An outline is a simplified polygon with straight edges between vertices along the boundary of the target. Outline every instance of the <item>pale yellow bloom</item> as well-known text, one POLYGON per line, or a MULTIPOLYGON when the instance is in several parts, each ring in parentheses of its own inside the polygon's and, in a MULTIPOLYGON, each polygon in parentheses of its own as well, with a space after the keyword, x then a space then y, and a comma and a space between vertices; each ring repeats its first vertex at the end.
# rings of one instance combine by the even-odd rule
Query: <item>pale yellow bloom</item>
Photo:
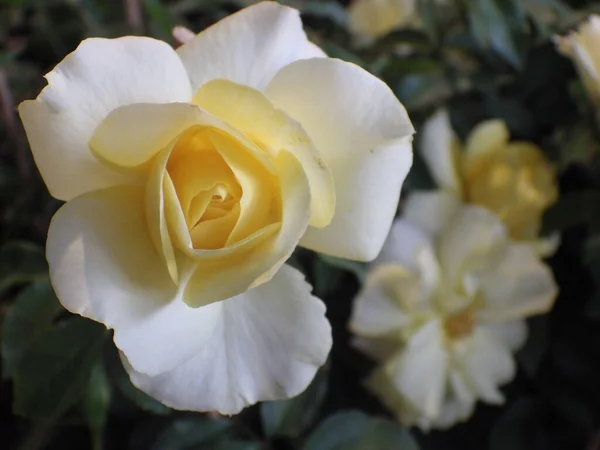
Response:
POLYGON ((416 0, 354 0, 350 5, 348 10, 349 16, 349 25, 352 32, 360 39, 364 41, 368 41, 379 38, 393 30, 402 26, 409 26, 419 23, 419 18, 417 8, 416 0))
POLYGON ((298 11, 266 1, 238 12, 196 35, 178 29, 181 45, 176 51, 164 42, 148 38, 86 39, 47 75, 48 84, 35 100, 24 101, 18 108, 39 170, 52 196, 66 202, 52 219, 46 247, 51 280, 60 301, 70 311, 103 323, 114 331, 114 340, 133 383, 170 407, 187 410, 214 410, 230 415, 257 401, 291 397, 305 389, 331 348, 331 329, 325 317, 325 306, 312 292, 301 273, 284 263, 298 245, 345 259, 370 260, 378 254, 393 220, 402 184, 412 162, 412 126, 405 110, 385 83, 353 64, 329 58, 305 36, 298 11))
POLYGON ((600 105, 600 16, 593 15, 589 20, 581 25, 578 31, 574 31, 563 37, 556 37, 555 41, 560 52, 572 59, 591 99, 596 105, 600 105))
POLYGON ((358 337, 354 342, 355 346, 378 362, 378 367, 368 381, 368 386, 403 424, 417 426, 425 430, 448 427, 470 417, 477 401, 495 404, 503 403, 504 399, 499 387, 513 378, 516 369, 512 353, 524 344, 527 334, 525 317, 548 311, 552 306, 557 290, 550 270, 540 261, 530 245, 514 242, 508 237, 506 228, 495 215, 480 207, 467 205, 458 208, 440 226, 439 233, 432 235, 401 219, 395 223, 380 255, 375 261, 365 283, 355 302, 349 327, 358 337))
POLYGON ((406 213, 409 220, 416 220, 420 223, 428 222, 430 228, 435 221, 431 219, 430 214, 450 211, 461 202, 470 203, 482 206, 495 213, 507 227, 510 235, 514 240, 530 242, 544 254, 551 253, 555 245, 554 240, 539 240, 539 234, 543 211, 558 199, 556 172, 538 147, 529 142, 517 141, 511 142, 508 129, 502 120, 488 120, 476 126, 463 146, 452 131, 448 114, 445 110, 440 110, 424 124, 420 151, 440 191, 427 193, 417 192, 407 199, 406 213))

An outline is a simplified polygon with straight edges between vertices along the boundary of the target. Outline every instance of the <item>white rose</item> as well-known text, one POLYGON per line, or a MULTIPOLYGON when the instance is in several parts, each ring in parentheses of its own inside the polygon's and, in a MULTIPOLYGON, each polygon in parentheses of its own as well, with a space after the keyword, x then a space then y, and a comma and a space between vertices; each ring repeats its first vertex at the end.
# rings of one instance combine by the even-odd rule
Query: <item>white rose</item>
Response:
POLYGON ((600 16, 592 15, 589 20, 581 25, 578 31, 574 31, 565 36, 561 37, 557 36, 555 39, 558 49, 562 54, 572 59, 578 71, 584 85, 591 99, 596 105, 600 105, 600 16))
POLYGON ((51 279, 60 300, 67 309, 114 328, 114 339, 134 384, 170 407, 189 410, 215 410, 230 415, 257 401, 289 397, 302 392, 325 361, 331 345, 331 334, 323 303, 312 295, 303 275, 284 263, 297 245, 341 257, 364 260, 376 257, 392 222, 402 184, 412 160, 411 144, 413 129, 405 110, 385 84, 353 64, 326 58, 322 51, 307 40, 297 11, 268 1, 230 16, 175 49, 151 38, 87 39, 46 76, 48 84, 35 100, 23 102, 19 108, 36 163, 52 195, 67 202, 55 215, 49 229, 47 248, 51 279))
POLYGON ((405 220, 396 222, 384 247, 355 302, 350 327, 359 338, 355 342, 357 347, 381 363, 367 384, 404 424, 418 426, 424 430, 448 427, 470 416, 478 400, 494 404, 502 403, 504 399, 498 387, 514 378, 515 366, 512 354, 525 342, 527 333, 525 318, 549 310, 558 292, 550 270, 540 262, 531 246, 511 241, 504 226, 494 214, 475 206, 463 206, 442 228, 442 232, 433 238, 405 220))

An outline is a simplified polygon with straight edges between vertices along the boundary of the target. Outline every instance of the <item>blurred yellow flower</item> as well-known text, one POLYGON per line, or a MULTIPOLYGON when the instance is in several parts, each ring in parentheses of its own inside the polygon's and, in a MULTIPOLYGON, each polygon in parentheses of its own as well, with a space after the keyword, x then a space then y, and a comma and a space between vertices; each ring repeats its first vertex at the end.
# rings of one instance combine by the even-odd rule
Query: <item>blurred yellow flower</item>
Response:
POLYGON ((552 253, 556 246, 556 239, 538 240, 542 215, 546 208, 556 201, 558 195, 555 171, 538 147, 531 143, 519 141, 510 142, 509 130, 502 120, 490 120, 480 123, 469 135, 464 147, 453 133, 447 111, 441 109, 429 119, 423 127, 420 151, 433 177, 441 191, 429 192, 418 192, 411 195, 406 202, 406 215, 409 220, 416 221, 425 228, 435 226, 430 214, 450 213, 458 203, 463 202, 483 206, 496 214, 508 228, 509 235, 515 240, 532 242, 543 255, 552 253))
POLYGON ((403 424, 417 426, 424 430, 448 427, 471 416, 477 400, 493 404, 503 403, 504 399, 498 387, 514 378, 515 366, 512 353, 524 344, 527 334, 525 317, 549 311, 558 292, 551 272, 539 259, 530 245, 515 242, 508 237, 506 228, 494 214, 479 206, 463 205, 442 225, 438 234, 432 236, 403 219, 395 223, 379 257, 374 262, 365 284, 355 301, 349 328, 358 336, 354 343, 356 347, 380 363, 368 381, 368 386, 403 424))
POLYGON ((564 55, 570 57, 573 61, 577 69, 591 99, 596 105, 600 105, 600 16, 592 15, 589 20, 581 25, 578 31, 574 31, 563 37, 557 36, 555 41, 560 52, 564 55))
POLYGON ((419 22, 416 0, 354 0, 351 4, 348 10, 349 16, 349 25, 351 30, 358 38, 364 42, 368 42, 383 36, 396 28, 406 25, 413 25, 419 22))

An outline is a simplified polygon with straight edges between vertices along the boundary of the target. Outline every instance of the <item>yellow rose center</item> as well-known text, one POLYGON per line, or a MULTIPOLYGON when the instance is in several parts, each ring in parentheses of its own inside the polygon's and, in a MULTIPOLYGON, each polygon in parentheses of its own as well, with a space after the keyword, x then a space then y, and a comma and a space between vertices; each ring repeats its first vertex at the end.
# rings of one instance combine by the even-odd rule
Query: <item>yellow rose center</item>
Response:
POLYGON ((469 336, 472 332, 476 324, 476 320, 475 309, 471 307, 468 307, 444 319, 444 329, 446 336, 449 340, 457 340, 469 336))
POLYGON ((281 220, 281 203, 279 182, 243 144, 221 130, 204 127, 192 127, 180 136, 174 146, 167 164, 167 172, 171 178, 195 249, 218 249, 233 245, 265 227, 281 220))

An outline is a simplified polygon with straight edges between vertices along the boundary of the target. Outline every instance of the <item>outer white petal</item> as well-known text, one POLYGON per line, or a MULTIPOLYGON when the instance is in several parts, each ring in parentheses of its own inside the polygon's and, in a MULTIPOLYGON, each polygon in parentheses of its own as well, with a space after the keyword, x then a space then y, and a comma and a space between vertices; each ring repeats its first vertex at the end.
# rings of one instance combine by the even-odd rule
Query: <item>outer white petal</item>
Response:
POLYGON ((191 99, 191 86, 183 65, 172 48, 166 43, 149 38, 135 37, 126 37, 112 40, 95 38, 85 40, 47 75, 48 86, 44 88, 36 100, 25 101, 18 108, 29 140, 36 163, 52 195, 60 200, 68 200, 86 192, 126 182, 123 178, 98 162, 89 151, 88 143, 97 125, 115 108, 132 103, 153 103, 186 102, 191 99))
POLYGON ((440 235, 438 246, 438 253, 440 265, 449 283, 456 283, 466 270, 480 271, 486 269, 499 253, 505 249, 508 242, 507 232, 504 226, 494 214, 481 207, 468 205, 460 208, 440 235))
POLYGON ((150 237, 144 211, 144 189, 135 187, 114 187, 81 195, 65 204, 53 217, 48 234, 47 249, 51 281, 62 304, 72 312, 94 319, 115 330, 114 338, 118 347, 127 354, 134 366, 139 370, 152 373, 168 370, 190 357, 212 327, 211 321, 201 324, 187 313, 193 310, 185 305, 150 237))
POLYGON ((476 390, 481 399, 488 403, 499 404, 504 402, 504 398, 498 387, 514 378, 516 368, 512 354, 502 341, 497 339, 495 334, 480 325, 474 331, 473 335, 465 342, 454 344, 453 349, 454 356, 462 368, 464 375, 468 381, 476 390))
POLYGON ((483 319, 490 321, 497 321, 521 319, 531 315, 547 312, 553 305, 558 290, 551 271, 544 263, 540 261, 533 248, 528 244, 512 244, 505 251, 495 266, 481 275, 480 282, 482 294, 485 299, 485 307, 480 314, 483 319))
POLYGON ((379 267, 370 273, 365 284, 355 300, 349 327, 354 333, 366 336, 382 336, 397 331, 411 323, 411 306, 421 303, 421 281, 418 276, 401 266, 388 265, 379 267))
POLYGON ((274 2, 264 2, 247 8, 227 17, 200 33, 193 39, 183 44, 177 51, 186 68, 191 79, 194 90, 209 80, 221 78, 262 90, 281 68, 297 60, 325 56, 320 49, 308 41, 297 10, 282 6, 274 2))
POLYGON ((145 375, 126 365, 133 383, 138 387, 170 407, 183 410, 218 411, 224 414, 235 414, 247 405, 263 400, 273 400, 295 396, 304 390, 313 378, 317 370, 325 361, 332 343, 330 326, 324 316, 325 306, 320 300, 310 295, 310 286, 305 282, 301 273, 286 265, 275 276, 271 281, 236 297, 196 309, 194 315, 199 328, 211 321, 214 325, 193 357, 175 369, 157 376, 145 375))
POLYGON ((386 364, 386 372, 399 392, 407 399, 429 419, 434 419, 440 414, 444 400, 449 366, 449 357, 444 346, 443 330, 439 321, 432 320, 421 327, 409 341, 405 349, 386 364))
POLYGON ((412 135, 414 131, 405 109, 383 82, 357 66, 339 60, 325 59, 313 59, 295 62, 283 68, 265 90, 268 98, 279 108, 301 123, 312 139, 326 164, 332 170, 336 191, 336 211, 332 224, 322 229, 309 228, 301 243, 305 247, 335 256, 359 260, 370 260, 377 256, 391 225, 396 209, 402 183, 412 163, 412 135))
POLYGON ((462 189, 454 152, 453 147, 459 141, 452 129, 448 112, 442 109, 436 112, 432 117, 427 120, 423 126, 419 150, 433 178, 436 182, 439 188, 446 190, 460 198, 462 189))
POLYGON ((435 191, 413 191, 406 199, 403 204, 403 216, 406 220, 431 236, 435 236, 439 234, 444 227, 448 224, 462 205, 461 199, 449 191, 437 190, 435 191))
POLYGON ((413 292, 404 299, 412 299, 404 304, 414 310, 424 311, 428 308, 430 299, 440 280, 440 271, 432 240, 419 229, 405 219, 398 219, 394 223, 381 252, 372 264, 376 271, 378 266, 401 266, 414 274, 414 280, 402 289, 398 289, 399 296, 403 290, 407 291, 409 284, 413 290, 418 288, 419 292, 413 292))
POLYGON ((499 323, 485 324, 485 328, 494 335, 497 340, 504 343, 512 352, 517 351, 525 344, 528 334, 527 323, 523 320, 516 320, 512 321, 499 323))
POLYGON ((397 219, 393 223, 383 247, 377 258, 372 262, 373 266, 388 264, 397 264, 413 270, 418 269, 417 256, 419 249, 427 247, 433 252, 431 239, 416 226, 403 219, 397 219))

